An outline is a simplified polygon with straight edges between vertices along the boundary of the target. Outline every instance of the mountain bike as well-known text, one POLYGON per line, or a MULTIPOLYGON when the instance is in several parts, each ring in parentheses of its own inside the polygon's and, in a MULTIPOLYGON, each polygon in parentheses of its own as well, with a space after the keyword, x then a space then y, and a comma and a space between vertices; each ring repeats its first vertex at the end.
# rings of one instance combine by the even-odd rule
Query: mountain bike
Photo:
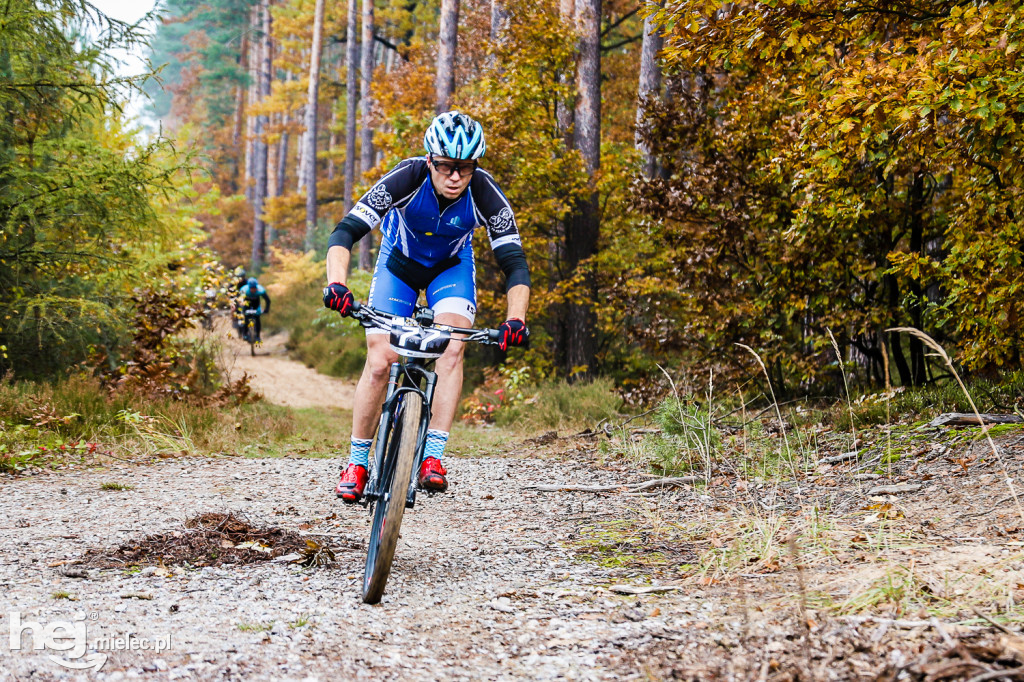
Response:
POLYGON ((244 310, 244 325, 243 339, 249 343, 251 356, 255 356, 255 348, 261 345, 261 340, 257 337, 255 328, 256 320, 262 313, 261 309, 248 309, 244 310))
POLYGON ((373 604, 380 602, 389 575, 405 508, 414 508, 418 484, 417 467, 423 455, 437 375, 430 368, 434 360, 441 356, 456 334, 462 342, 476 342, 489 345, 499 345, 499 331, 495 329, 473 329, 434 324, 432 309, 418 306, 412 318, 401 317, 355 303, 352 314, 364 327, 390 330, 390 347, 402 357, 391 365, 389 382, 378 428, 376 446, 370 463, 368 480, 361 503, 369 508, 373 516, 367 550, 362 596, 364 603, 373 604))

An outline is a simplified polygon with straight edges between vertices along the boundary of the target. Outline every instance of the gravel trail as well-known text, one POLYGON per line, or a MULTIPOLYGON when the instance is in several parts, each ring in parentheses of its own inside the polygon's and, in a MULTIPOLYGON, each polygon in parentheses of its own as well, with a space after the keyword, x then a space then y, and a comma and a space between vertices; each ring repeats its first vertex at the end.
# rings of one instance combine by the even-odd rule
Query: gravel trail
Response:
POLYGON ((92 547, 114 547, 127 540, 182 527, 184 518, 203 512, 234 510, 259 523, 324 535, 337 546, 365 541, 370 515, 360 507, 344 507, 330 494, 338 464, 326 459, 214 459, 192 458, 139 466, 45 474, 2 484, 7 514, 0 528, 0 601, 5 618, 17 611, 22 621, 49 622, 86 617, 89 640, 133 634, 138 641, 171 639, 166 651, 112 651, 99 673, 65 670, 47 658, 50 652, 0 650, 0 679, 214 679, 623 679, 610 665, 631 642, 646 641, 672 624, 665 618, 639 615, 635 605, 604 590, 609 578, 600 567, 574 560, 561 544, 581 519, 600 518, 609 513, 599 500, 575 496, 522 496, 523 480, 576 484, 594 480, 591 472, 574 464, 502 459, 451 459, 451 494, 420 498, 407 514, 386 595, 379 606, 366 606, 359 599, 363 552, 348 549, 333 568, 303 569, 283 563, 179 571, 162 578, 159 571, 89 570, 87 579, 65 576, 66 565, 92 547), (102 490, 101 484, 113 481, 133 487, 129 490, 102 490), (53 598, 62 591, 75 600, 53 598))

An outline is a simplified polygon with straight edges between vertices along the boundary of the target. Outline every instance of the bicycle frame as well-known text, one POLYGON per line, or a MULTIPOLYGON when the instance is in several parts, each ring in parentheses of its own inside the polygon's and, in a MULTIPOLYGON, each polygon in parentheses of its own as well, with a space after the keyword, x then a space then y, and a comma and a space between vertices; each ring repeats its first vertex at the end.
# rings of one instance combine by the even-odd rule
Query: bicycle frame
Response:
MULTIPOLYGON (((398 413, 402 395, 411 392, 419 393, 423 399, 423 405, 417 437, 416 458, 417 466, 422 457, 429 423, 431 416, 431 407, 437 376, 419 358, 408 361, 398 360, 391 365, 387 392, 382 408, 374 457, 374 466, 364 494, 363 505, 377 501, 385 491, 381 489, 380 482, 389 480, 391 476, 385 475, 384 466, 394 466, 393 458, 388 458, 386 448, 394 422, 392 417, 398 413)), ((410 480, 405 504, 408 509, 415 505, 416 483, 418 467, 414 467, 413 474, 410 480)))

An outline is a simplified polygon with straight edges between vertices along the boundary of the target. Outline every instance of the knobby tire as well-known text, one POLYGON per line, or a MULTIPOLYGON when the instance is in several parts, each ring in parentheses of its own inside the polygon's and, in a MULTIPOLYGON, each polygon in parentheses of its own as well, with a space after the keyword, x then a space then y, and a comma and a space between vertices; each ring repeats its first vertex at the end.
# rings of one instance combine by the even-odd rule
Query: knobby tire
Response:
POLYGON ((363 601, 368 604, 378 604, 385 589, 398 539, 408 491, 416 458, 423 397, 417 392, 408 392, 403 395, 398 421, 391 431, 385 452, 389 458, 394 457, 393 473, 390 482, 382 480, 382 487, 386 486, 386 493, 376 502, 374 517, 370 535, 363 587, 363 601))

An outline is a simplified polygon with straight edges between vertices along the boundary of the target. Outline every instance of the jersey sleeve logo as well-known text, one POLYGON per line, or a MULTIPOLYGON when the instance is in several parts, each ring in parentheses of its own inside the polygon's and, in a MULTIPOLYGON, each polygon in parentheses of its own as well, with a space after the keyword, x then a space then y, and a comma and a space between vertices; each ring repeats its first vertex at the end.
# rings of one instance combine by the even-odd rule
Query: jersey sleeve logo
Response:
POLYGON ((368 194, 365 201, 372 208, 379 212, 383 212, 390 208, 392 201, 392 197, 383 184, 376 184, 368 194))
POLYGON ((514 217, 510 208, 506 207, 501 209, 499 213, 491 217, 488 222, 490 232, 494 235, 501 235, 515 229, 515 224, 514 217))

